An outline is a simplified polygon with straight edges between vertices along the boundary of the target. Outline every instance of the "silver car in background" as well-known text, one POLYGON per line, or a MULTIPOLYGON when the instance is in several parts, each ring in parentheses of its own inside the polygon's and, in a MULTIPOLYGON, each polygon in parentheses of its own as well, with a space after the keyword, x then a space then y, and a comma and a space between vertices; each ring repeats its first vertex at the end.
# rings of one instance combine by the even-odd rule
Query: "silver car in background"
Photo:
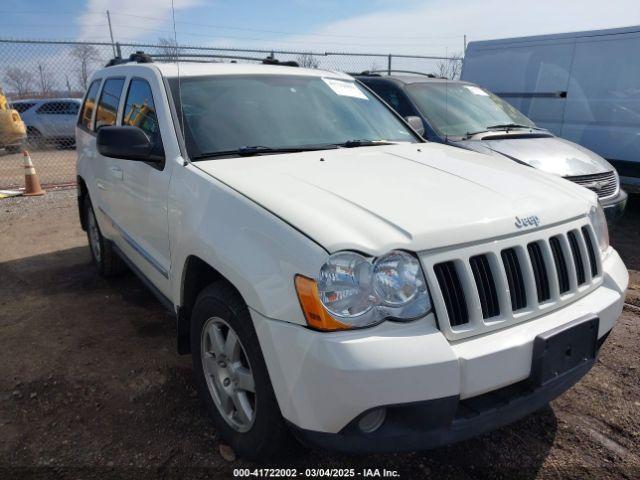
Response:
POLYGON ((547 130, 536 126, 533 122, 508 103, 491 93, 472 83, 438 78, 431 75, 404 74, 383 76, 375 73, 364 72, 356 77, 420 130, 426 139, 491 155, 503 156, 518 162, 565 178, 596 192, 610 222, 617 220, 623 213, 627 200, 627 193, 621 189, 618 174, 612 165, 599 155, 573 142, 557 137, 547 130))
POLYGON ((27 129, 27 143, 30 148, 38 149, 48 147, 71 147, 75 145, 75 127, 81 99, 73 98, 51 98, 49 99, 28 99, 13 101, 10 106, 18 111, 27 129))

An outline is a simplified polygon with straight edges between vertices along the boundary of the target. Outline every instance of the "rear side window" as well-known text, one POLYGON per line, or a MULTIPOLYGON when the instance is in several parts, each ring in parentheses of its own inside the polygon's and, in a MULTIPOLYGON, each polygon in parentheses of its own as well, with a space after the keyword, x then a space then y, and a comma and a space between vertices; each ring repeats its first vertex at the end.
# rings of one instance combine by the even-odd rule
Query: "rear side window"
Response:
POLYGON ((11 105, 11 108, 15 109, 18 113, 22 113, 28 110, 33 107, 35 103, 24 102, 22 103, 15 103, 11 105))
POLYGON ((78 112, 78 104, 74 102, 64 101, 57 102, 49 102, 45 103, 39 107, 36 111, 39 114, 68 115, 76 115, 78 112))
POLYGON ((133 78, 130 83, 125 105, 122 125, 136 126, 142 129, 153 141, 159 134, 159 127, 154 102, 150 85, 145 79, 133 78))
POLYGON ((117 111, 124 83, 124 78, 112 78, 106 80, 102 91, 96 114, 96 130, 103 126, 111 126, 116 124, 117 111))
POLYGON ((82 112, 80 116, 78 124, 88 130, 91 130, 91 120, 94 109, 98 91, 100 83, 100 80, 96 80, 91 83, 87 95, 82 107, 82 112))

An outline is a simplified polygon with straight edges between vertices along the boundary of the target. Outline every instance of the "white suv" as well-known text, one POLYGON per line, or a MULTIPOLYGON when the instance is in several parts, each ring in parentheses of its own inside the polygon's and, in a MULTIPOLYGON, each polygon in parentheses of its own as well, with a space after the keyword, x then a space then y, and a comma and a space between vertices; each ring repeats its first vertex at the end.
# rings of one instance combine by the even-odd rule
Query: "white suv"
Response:
POLYGON ((291 431, 305 442, 332 449, 369 452, 428 448, 457 441, 506 424, 535 410, 569 388, 592 367, 599 348, 621 313, 629 275, 619 256, 608 244, 607 225, 595 194, 565 180, 509 161, 424 141, 384 104, 341 73, 276 65, 205 63, 159 64, 140 54, 95 73, 80 113, 77 128, 79 209, 99 273, 114 276, 127 263, 177 317, 177 342, 180 353, 191 353, 199 392, 222 436, 241 455, 260 459, 275 452, 291 431))

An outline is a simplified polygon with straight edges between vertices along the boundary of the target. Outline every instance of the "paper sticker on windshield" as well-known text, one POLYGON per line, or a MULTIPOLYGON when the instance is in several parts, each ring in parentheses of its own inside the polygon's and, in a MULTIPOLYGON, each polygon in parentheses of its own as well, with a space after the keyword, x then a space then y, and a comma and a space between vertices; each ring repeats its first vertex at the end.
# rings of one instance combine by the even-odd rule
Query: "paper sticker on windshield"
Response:
POLYGON ((487 93, 481 89, 475 86, 469 85, 468 85, 463 86, 467 89, 472 93, 476 95, 487 96, 488 96, 488 93, 487 93))
POLYGON ((354 82, 350 81, 336 80, 338 79, 321 78, 337 95, 346 96, 368 100, 366 96, 359 88, 354 82))

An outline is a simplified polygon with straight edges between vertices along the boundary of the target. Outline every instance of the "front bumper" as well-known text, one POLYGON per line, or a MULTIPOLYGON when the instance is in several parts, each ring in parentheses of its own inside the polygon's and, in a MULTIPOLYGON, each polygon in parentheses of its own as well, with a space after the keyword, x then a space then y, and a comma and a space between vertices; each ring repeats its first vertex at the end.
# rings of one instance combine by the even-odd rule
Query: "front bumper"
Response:
POLYGON ((600 202, 604 210, 607 220, 609 224, 613 224, 619 220, 622 216, 626 207, 628 196, 626 192, 620 187, 618 194, 610 199, 606 199, 600 202))
POLYGON ((539 408, 568 388, 587 372, 591 365, 586 365, 535 391, 520 391, 530 376, 534 339, 539 335, 578 319, 598 316, 598 338, 602 340, 614 325, 622 310, 629 275, 617 253, 612 249, 603 260, 603 284, 591 293, 564 307, 532 320, 487 334, 449 342, 438 329, 433 314, 409 324, 385 322, 373 328, 347 332, 319 333, 300 326, 267 318, 252 310, 252 316, 280 408, 285 419, 303 439, 328 448, 364 451, 384 451, 428 448, 460 440, 511 422, 539 408), (487 395, 506 394, 509 400, 507 407, 495 408, 471 419, 460 417, 460 407, 475 402, 483 402, 487 395), (381 406, 392 406, 382 427, 372 434, 359 433, 353 425, 366 412, 381 406))

